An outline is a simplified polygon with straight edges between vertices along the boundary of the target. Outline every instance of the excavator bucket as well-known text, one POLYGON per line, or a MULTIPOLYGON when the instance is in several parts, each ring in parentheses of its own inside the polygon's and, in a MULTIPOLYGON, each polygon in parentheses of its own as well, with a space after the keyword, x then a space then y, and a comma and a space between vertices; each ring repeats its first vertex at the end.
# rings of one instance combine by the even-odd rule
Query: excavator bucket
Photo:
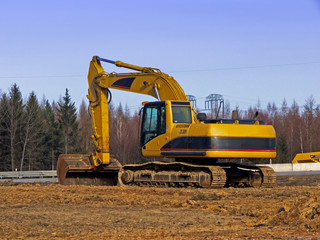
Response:
POLYGON ((113 186, 118 185, 118 173, 121 168, 121 164, 115 159, 111 159, 110 165, 106 166, 101 166, 97 168, 93 167, 91 155, 85 154, 61 154, 58 159, 57 168, 57 176, 60 184, 67 185, 104 185, 113 186))

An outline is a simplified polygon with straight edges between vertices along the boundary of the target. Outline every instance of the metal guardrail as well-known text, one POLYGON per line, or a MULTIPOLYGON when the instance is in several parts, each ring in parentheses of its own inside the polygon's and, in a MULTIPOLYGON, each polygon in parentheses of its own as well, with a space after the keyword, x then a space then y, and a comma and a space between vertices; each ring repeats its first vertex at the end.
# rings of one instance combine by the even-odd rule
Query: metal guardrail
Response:
POLYGON ((301 175, 316 175, 320 174, 320 163, 294 163, 296 164, 290 163, 281 163, 279 164, 256 164, 259 166, 268 166, 274 169, 275 172, 277 176, 282 176, 301 175))
POLYGON ((31 178, 56 178, 57 176, 56 171, 13 171, 9 172, 0 172, 0 179, 14 179, 31 178))

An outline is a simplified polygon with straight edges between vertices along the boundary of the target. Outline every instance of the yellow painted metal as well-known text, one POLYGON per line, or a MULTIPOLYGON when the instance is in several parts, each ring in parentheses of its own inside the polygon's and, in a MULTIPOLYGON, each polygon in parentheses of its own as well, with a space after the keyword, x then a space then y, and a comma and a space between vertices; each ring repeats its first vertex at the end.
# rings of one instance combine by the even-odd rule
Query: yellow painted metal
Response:
POLYGON ((309 152, 307 153, 302 153, 296 154, 296 155, 293 160, 292 163, 319 163, 320 161, 320 152, 309 152))
POLYGON ((98 64, 96 60, 92 60, 90 64, 88 75, 88 86, 89 86, 87 98, 89 99, 91 116, 92 121, 93 133, 92 139, 94 143, 95 147, 95 151, 92 155, 94 162, 95 166, 98 166, 102 164, 106 165, 110 163, 109 142, 109 131, 108 108, 108 89, 101 86, 101 80, 100 76, 104 74, 104 70, 100 64, 98 64))
POLYGON ((119 67, 124 67, 135 70, 140 71, 136 73, 105 73, 97 57, 93 57, 92 64, 90 68, 95 67, 98 71, 98 75, 90 77, 95 77, 99 79, 99 86, 103 88, 109 88, 132 92, 148 95, 158 99, 162 101, 167 100, 176 100, 187 101, 187 98, 182 88, 176 80, 172 77, 166 74, 161 72, 159 69, 147 67, 140 67, 117 61, 114 63, 119 67), (131 85, 128 89, 119 87, 113 84, 120 79, 127 78, 131 77, 135 78, 131 85))

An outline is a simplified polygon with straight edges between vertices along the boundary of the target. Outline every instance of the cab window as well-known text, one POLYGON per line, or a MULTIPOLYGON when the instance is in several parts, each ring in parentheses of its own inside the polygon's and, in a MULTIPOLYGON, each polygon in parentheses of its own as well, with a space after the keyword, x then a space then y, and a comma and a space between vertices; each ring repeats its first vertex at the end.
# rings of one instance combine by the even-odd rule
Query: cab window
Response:
POLYGON ((190 107, 182 106, 172 106, 173 123, 192 123, 191 115, 191 111, 190 107))
POLYGON ((143 131, 157 131, 158 113, 158 109, 155 105, 155 107, 150 107, 145 109, 145 117, 143 127, 143 131))

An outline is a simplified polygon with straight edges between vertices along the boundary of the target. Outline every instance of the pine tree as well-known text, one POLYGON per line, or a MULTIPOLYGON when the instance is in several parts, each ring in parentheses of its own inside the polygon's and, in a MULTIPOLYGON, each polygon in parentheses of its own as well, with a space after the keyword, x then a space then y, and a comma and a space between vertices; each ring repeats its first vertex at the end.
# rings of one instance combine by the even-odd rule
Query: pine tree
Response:
POLYGON ((277 152, 277 162, 280 163, 290 162, 288 158, 289 154, 288 155, 288 150, 287 141, 285 136, 283 132, 280 132, 280 133, 277 139, 277 148, 276 146, 277 152))
POLYGON ((58 104, 57 115, 58 113, 58 122, 59 130, 61 131, 62 137, 63 153, 65 154, 76 153, 78 149, 77 145, 78 125, 77 118, 77 114, 76 110, 75 103, 71 101, 71 98, 69 94, 69 90, 67 88, 62 102, 58 104))
POLYGON ((45 106, 43 110, 44 122, 44 127, 43 150, 43 161, 41 162, 42 168, 43 169, 49 169, 54 170, 56 166, 56 160, 58 156, 62 151, 61 142, 62 142, 61 137, 62 136, 61 131, 59 131, 58 125, 53 108, 48 101, 45 102, 45 106))
POLYGON ((7 113, 8 99, 7 95, 6 94, 2 94, 0 101, 0 152, 0 171, 7 171, 11 170, 10 155, 10 135, 7 127, 8 125, 7 123, 9 122, 7 113))

